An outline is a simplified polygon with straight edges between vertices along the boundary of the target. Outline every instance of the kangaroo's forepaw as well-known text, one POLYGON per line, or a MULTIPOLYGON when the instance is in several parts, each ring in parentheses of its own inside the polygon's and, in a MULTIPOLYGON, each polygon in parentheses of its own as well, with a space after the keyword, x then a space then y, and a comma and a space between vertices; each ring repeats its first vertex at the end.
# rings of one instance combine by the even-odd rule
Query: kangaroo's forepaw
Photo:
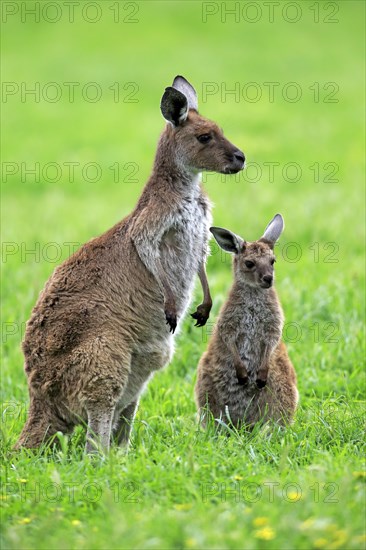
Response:
POLYGON ((196 320, 195 326, 200 327, 204 326, 206 323, 209 317, 211 307, 204 304, 200 304, 197 308, 196 312, 192 314, 191 315, 192 318, 196 320))
POLYGON ((264 380, 259 378, 257 379, 256 380, 256 385, 258 389, 262 389, 266 386, 267 382, 267 380, 264 380))
POLYGON ((238 377, 238 384, 242 386, 246 386, 248 383, 248 376, 244 376, 246 377, 238 377))
POLYGON ((234 364, 236 375, 238 382, 239 385, 243 386, 247 385, 249 380, 248 377, 248 373, 245 362, 241 360, 234 364))
POLYGON ((177 325, 177 316, 175 312, 172 312, 165 310, 166 323, 169 327, 169 331, 173 334, 175 332, 177 325))

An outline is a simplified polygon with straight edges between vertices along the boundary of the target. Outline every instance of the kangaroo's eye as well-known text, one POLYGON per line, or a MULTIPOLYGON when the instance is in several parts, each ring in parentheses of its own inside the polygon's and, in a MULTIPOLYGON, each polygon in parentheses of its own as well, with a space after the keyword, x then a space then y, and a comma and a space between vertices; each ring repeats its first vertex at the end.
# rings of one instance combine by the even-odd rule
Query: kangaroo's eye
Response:
POLYGON ((271 261, 271 265, 273 265, 276 261, 276 259, 272 259, 271 261))
POLYGON ((251 268, 253 268, 255 264, 254 263, 254 262, 247 260, 249 261, 245 261, 245 263, 246 267, 250 269, 251 268))
POLYGON ((205 144, 211 141, 212 138, 211 138, 210 134, 203 134, 199 136, 197 136, 197 139, 200 143, 205 144))

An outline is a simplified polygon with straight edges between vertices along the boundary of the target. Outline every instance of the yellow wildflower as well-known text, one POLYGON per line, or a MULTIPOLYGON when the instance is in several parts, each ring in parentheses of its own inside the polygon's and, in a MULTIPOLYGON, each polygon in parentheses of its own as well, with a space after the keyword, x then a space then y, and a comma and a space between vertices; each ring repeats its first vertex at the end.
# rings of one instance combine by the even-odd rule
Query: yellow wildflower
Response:
POLYGON ((235 475, 234 478, 234 480, 239 481, 240 481, 244 479, 243 476, 237 475, 235 475))
POLYGON ((25 517, 23 518, 18 521, 18 523, 23 525, 28 524, 32 521, 31 518, 27 517, 25 517))
POLYGON ((296 502, 301 499, 301 493, 295 492, 289 492, 287 495, 288 500, 292 502, 296 502))
POLYGON ((366 471, 355 471, 354 470, 353 475, 356 479, 365 479, 366 477, 366 471))
POLYGON ((191 509, 192 508, 192 504, 188 503, 181 503, 183 504, 178 504, 174 505, 174 508, 179 511, 186 511, 191 509))
POLYGON ((308 519, 301 523, 300 528, 302 530, 306 530, 314 525, 315 521, 315 519, 313 518, 308 518, 308 519))
POLYGON ((271 540, 275 538, 275 532, 271 527, 267 526, 261 529, 254 532, 254 536, 257 538, 264 540, 271 540))
POLYGON ((265 517, 258 517, 253 519, 253 525, 256 527, 260 527, 264 526, 268 524, 268 519, 265 517))
POLYGON ((75 526, 76 527, 81 525, 81 521, 77 519, 75 519, 71 521, 71 525, 75 526))
POLYGON ((336 550, 339 548, 344 547, 345 544, 348 538, 347 532, 344 530, 337 530, 334 534, 334 540, 329 545, 329 549, 332 550, 336 550))
POLYGON ((319 538, 314 541, 314 547, 318 549, 324 548, 327 547, 328 549, 328 543, 327 539, 323 538, 319 538))
POLYGON ((28 481, 27 479, 23 478, 19 478, 18 481, 20 483, 27 483, 28 481))

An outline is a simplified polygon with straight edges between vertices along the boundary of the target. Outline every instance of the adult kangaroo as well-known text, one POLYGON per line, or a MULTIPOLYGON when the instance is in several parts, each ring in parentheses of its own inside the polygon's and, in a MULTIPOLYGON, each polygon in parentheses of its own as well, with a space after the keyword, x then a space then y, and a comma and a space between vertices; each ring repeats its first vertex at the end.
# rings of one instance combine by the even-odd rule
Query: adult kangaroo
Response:
POLYGON ((166 89, 161 101, 161 111, 167 123, 159 141, 152 173, 133 212, 101 236, 89 241, 54 271, 41 293, 28 322, 23 345, 30 398, 28 418, 15 448, 35 448, 59 431, 69 433, 77 423, 88 424, 86 451, 91 452, 101 446, 108 450, 112 434, 119 445, 128 445, 131 426, 141 393, 152 373, 169 363, 173 352, 173 335, 189 304, 196 274, 200 277, 205 299, 193 315, 197 326, 206 324, 212 304, 205 271, 209 227, 211 223, 210 204, 201 186, 200 172, 205 170, 233 174, 241 170, 245 161, 243 153, 227 140, 216 124, 199 115, 196 91, 182 76, 176 76, 172 86, 166 89))

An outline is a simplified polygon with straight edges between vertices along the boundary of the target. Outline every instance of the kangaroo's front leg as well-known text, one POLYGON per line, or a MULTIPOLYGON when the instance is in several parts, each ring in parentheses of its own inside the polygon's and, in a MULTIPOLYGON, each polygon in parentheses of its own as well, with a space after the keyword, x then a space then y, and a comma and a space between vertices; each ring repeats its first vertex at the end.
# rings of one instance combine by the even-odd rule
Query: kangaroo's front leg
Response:
POLYGON ((238 380, 239 385, 247 385, 248 381, 248 373, 247 368, 245 362, 241 359, 237 345, 235 341, 233 341, 231 349, 234 361, 234 366, 236 371, 236 375, 238 380))
POLYGON ((195 326, 201 327, 205 325, 209 317, 210 312, 212 307, 212 301, 204 263, 201 263, 199 269, 198 274, 201 284, 204 296, 203 297, 203 301, 197 308, 196 312, 190 315, 196 320, 195 326))
POLYGON ((164 302, 164 313, 171 332, 174 333, 177 325, 177 315, 176 300, 161 262, 160 255, 160 247, 164 234, 172 227, 174 220, 173 211, 165 214, 161 212, 160 216, 156 216, 153 209, 149 208, 145 208, 135 220, 130 230, 132 240, 136 248, 138 255, 145 266, 155 278, 163 294, 164 302))
POLYGON ((157 258, 155 262, 158 281, 162 287, 164 299, 164 310, 166 321, 170 328, 170 332, 174 333, 177 325, 177 311, 175 298, 167 279, 166 275, 159 258, 157 258))
POLYGON ((248 384, 248 374, 247 367, 246 363, 242 359, 239 352, 234 333, 228 330, 228 337, 224 339, 222 337, 221 339, 223 343, 229 351, 232 359, 239 385, 243 385, 243 386, 248 384))

